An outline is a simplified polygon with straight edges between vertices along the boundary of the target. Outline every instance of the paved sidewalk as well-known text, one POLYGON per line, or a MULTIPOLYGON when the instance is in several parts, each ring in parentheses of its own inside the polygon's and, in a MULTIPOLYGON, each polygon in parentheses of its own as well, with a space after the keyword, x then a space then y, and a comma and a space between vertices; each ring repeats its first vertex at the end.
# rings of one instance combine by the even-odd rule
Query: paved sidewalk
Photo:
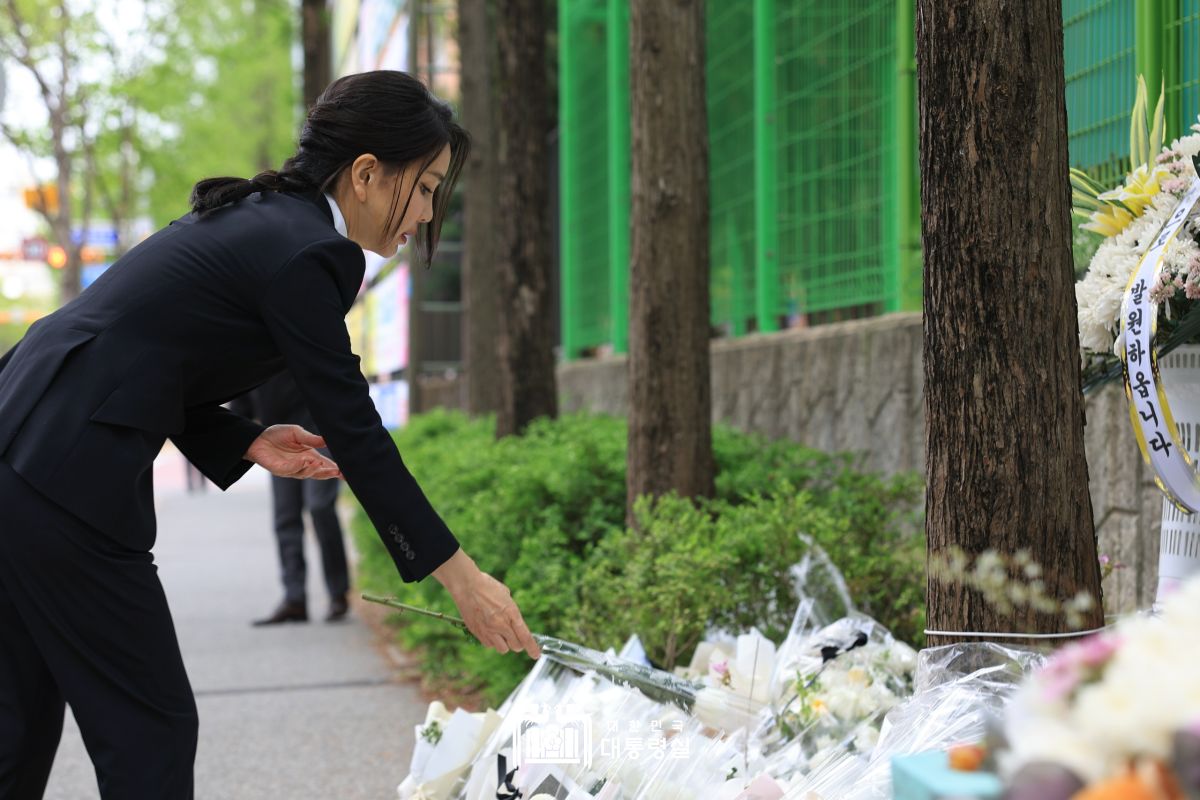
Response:
MULTIPOLYGON (((204 494, 187 495, 179 455, 165 451, 156 470, 159 522, 156 560, 171 607, 200 712, 200 734, 196 768, 196 797, 200 800, 296 800, 336 798, 340 800, 390 800, 406 774, 415 725, 424 719, 425 706, 414 683, 397 682, 394 670, 365 624, 356 618, 338 625, 322 623, 327 604, 313 535, 307 536, 310 612, 316 621, 264 629, 251 628, 249 621, 270 611, 281 597, 277 556, 270 524, 269 477, 257 467, 225 494, 210 485, 204 494)), ((45 800, 91 800, 98 797, 94 772, 70 714, 45 800)))

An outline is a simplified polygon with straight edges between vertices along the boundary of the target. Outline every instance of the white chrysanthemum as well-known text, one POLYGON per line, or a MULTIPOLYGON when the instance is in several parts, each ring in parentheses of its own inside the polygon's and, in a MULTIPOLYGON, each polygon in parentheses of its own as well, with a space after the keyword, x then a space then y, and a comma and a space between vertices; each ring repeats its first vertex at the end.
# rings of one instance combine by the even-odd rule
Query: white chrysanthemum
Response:
MULTIPOLYGON (((1076 292, 1081 350, 1093 353, 1107 353, 1112 351, 1120 330, 1120 314, 1125 293, 1131 278, 1154 237, 1175 210, 1176 198, 1161 192, 1145 209, 1144 213, 1118 234, 1103 241, 1094 255, 1084 278, 1076 284, 1076 292)), ((1163 267, 1173 276, 1185 276, 1200 253, 1200 248, 1190 236, 1177 237, 1168 250, 1163 267)), ((1176 146, 1194 147, 1200 152, 1200 134, 1188 142, 1175 142, 1176 146)))
POLYGON ((1089 276, 1075 284, 1078 313, 1080 345, 1083 350, 1091 352, 1106 353, 1113 344, 1113 336, 1108 328, 1111 318, 1106 319, 1101 317, 1096 310, 1098 304, 1099 286, 1097 281, 1089 276))
POLYGON ((1200 153, 1200 135, 1194 134, 1175 140, 1171 144, 1169 149, 1188 159, 1200 153))
POLYGON ((1161 759, 1169 756, 1173 733, 1200 720, 1200 670, 1195 669, 1200 656, 1200 579, 1191 580, 1167 602, 1160 617, 1131 616, 1121 620, 1112 635, 1120 644, 1097 676, 1056 699, 1047 695, 1047 679, 1040 675, 1028 680, 1011 700, 1006 713, 1006 731, 1011 747, 1000 763, 1007 775, 1031 761, 1049 761, 1064 764, 1089 780, 1099 780, 1118 771, 1132 756, 1145 755, 1161 759))

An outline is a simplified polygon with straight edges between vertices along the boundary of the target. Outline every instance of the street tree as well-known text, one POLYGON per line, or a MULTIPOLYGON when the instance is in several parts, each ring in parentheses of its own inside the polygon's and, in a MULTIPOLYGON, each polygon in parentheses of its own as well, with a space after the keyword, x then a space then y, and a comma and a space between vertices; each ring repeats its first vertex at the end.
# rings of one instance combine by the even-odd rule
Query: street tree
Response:
MULTIPOLYGON (((940 558, 956 547, 971 558, 992 550, 1007 561, 1010 581, 1041 590, 1052 603, 1068 604, 1082 592, 1095 600, 1079 621, 1088 628, 1101 626, 1100 577, 1083 439, 1084 418, 1073 280, 1061 0, 918 0, 916 19, 922 236, 924 256, 924 391, 926 415, 927 536, 930 555, 940 558), (1040 575, 1022 565, 1028 559, 1040 565, 1040 575)), ((1068 623, 1061 610, 1018 604, 1007 610, 966 581, 932 573, 928 585, 928 627, 947 632, 1060 632, 1068 623)), ((931 643, 954 641, 953 637, 931 637, 931 643)))
POLYGON ((53 243, 63 247, 67 257, 61 271, 60 292, 63 303, 79 294, 85 241, 71 233, 89 228, 96 200, 96 143, 105 122, 102 93, 111 75, 97 75, 89 68, 114 50, 110 32, 101 24, 94 8, 77 6, 62 0, 4 0, 0 8, 0 57, 32 77, 47 120, 0 120, 0 135, 30 160, 49 158, 56 172, 52 185, 37 185, 34 209, 44 218, 53 243))
POLYGON ((695 0, 664 3, 657 0, 630 1, 631 157, 631 214, 629 330, 629 408, 627 517, 633 522, 633 503, 642 495, 658 496, 673 491, 687 498, 714 494, 714 459, 712 447, 709 329, 709 223, 708 146, 705 92, 704 2, 695 0))
POLYGON ((498 201, 496 164, 498 140, 496 135, 495 88, 496 52, 490 0, 458 0, 459 45, 461 62, 462 121, 472 136, 472 152, 464 171, 464 248, 462 277, 464 366, 467 412, 473 416, 498 411, 501 380, 497 346, 499 323, 499 279, 496 257, 496 229, 501 220, 498 201))
POLYGON ((550 97, 548 75, 547 40, 551 10, 545 0, 497 0, 495 14, 497 53, 495 118, 498 147, 496 163, 498 207, 504 210, 505 221, 496 227, 495 253, 500 282, 499 338, 500 406, 497 415, 497 437, 519 434, 536 418, 557 416, 553 313, 551 239, 548 221, 550 197, 550 97))

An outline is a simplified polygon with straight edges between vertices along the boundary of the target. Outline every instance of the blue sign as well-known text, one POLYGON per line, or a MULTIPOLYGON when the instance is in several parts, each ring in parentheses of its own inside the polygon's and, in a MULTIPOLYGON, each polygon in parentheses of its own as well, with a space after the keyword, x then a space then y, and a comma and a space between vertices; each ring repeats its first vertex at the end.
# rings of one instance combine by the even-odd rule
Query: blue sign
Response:
POLYGON ((78 229, 72 230, 71 237, 73 244, 78 244, 82 241, 87 246, 106 248, 111 248, 116 246, 118 242, 118 235, 116 229, 111 227, 89 227, 85 238, 82 231, 78 229))

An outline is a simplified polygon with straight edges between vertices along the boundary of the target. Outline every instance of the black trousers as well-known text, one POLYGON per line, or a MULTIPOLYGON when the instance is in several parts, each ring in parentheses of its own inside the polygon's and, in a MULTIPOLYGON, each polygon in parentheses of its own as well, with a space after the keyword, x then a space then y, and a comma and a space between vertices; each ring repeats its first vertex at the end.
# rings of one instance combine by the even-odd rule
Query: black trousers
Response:
POLYGON ((65 703, 71 706, 96 772, 103 800, 192 799, 198 724, 195 703, 179 650, 175 630, 151 553, 122 546, 53 504, 27 485, 8 465, 0 462, 0 735, 0 799, 29 800, 42 797, 61 733, 65 703))
POLYGON ((349 591, 349 577, 343 534, 336 509, 340 480, 301 480, 272 476, 272 491, 274 514, 274 524, 281 564, 281 575, 287 602, 302 603, 306 601, 306 585, 307 567, 304 555, 304 528, 302 512, 306 507, 310 513, 318 542, 326 587, 331 598, 342 598, 349 591))

